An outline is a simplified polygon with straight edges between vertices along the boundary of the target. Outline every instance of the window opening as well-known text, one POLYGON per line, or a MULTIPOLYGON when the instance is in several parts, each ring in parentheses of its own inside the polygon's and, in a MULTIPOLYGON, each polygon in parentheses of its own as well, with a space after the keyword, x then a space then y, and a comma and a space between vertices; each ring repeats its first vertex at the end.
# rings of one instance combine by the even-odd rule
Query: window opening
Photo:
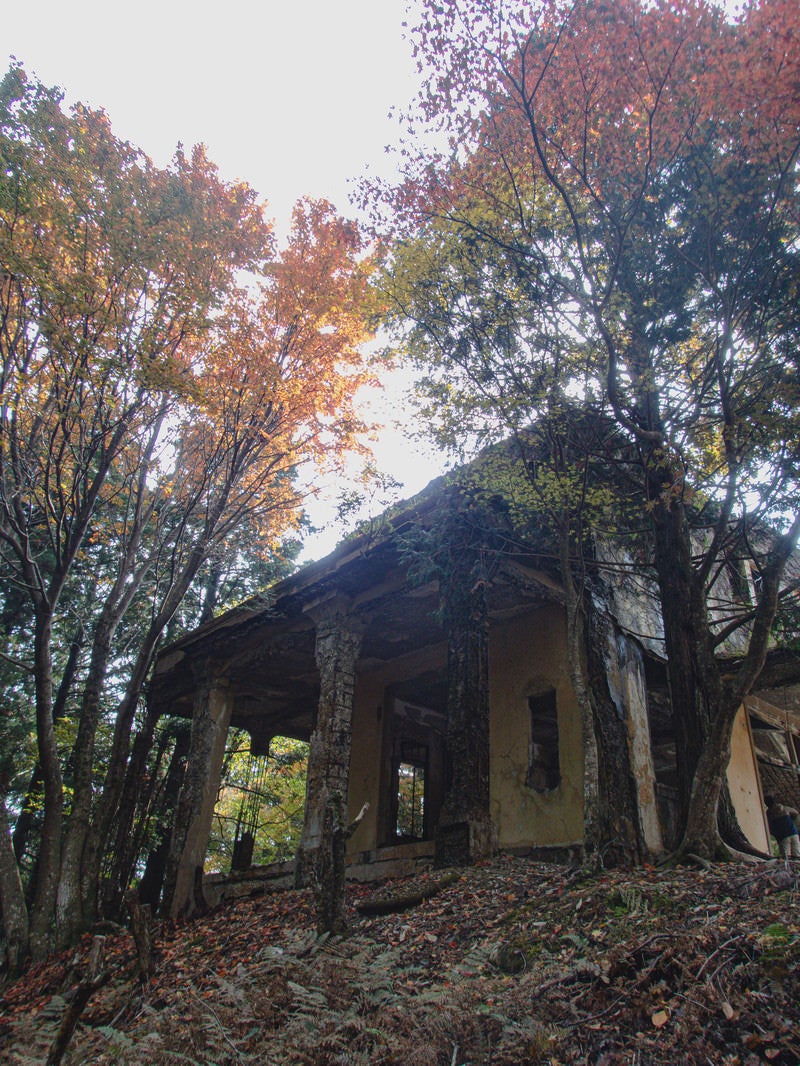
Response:
POLYGON ((288 737, 272 737, 268 754, 252 755, 249 734, 243 730, 230 730, 205 864, 206 872, 221 872, 227 868, 235 871, 286 860, 294 855, 301 835, 304 816, 308 744, 288 737))
POLYGON ((535 791, 546 792, 557 788, 561 780, 559 760, 559 742, 556 692, 552 689, 544 693, 530 697, 528 701, 530 718, 529 761, 526 784, 535 791))
POLYGON ((425 786, 427 755, 427 748, 420 745, 402 744, 397 773, 397 809, 395 834, 398 839, 413 840, 424 839, 425 786))

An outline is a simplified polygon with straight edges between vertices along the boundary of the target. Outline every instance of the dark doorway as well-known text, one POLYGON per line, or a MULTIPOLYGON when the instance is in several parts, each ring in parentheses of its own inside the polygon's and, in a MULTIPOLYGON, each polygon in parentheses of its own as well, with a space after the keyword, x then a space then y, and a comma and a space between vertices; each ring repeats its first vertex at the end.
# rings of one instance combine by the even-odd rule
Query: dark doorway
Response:
POLYGON ((426 675, 387 689, 385 706, 388 717, 384 734, 384 764, 380 819, 383 830, 381 842, 386 845, 433 840, 443 799, 446 716, 446 682, 426 675))

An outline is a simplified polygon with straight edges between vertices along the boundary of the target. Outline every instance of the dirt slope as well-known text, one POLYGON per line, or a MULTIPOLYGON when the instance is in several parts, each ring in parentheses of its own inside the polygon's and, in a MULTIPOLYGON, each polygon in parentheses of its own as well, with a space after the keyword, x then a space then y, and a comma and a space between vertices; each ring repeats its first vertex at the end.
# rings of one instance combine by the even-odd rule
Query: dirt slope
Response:
MULTIPOLYGON (((606 1066, 705 1063, 799 1065, 800 1055, 800 869, 779 863, 699 869, 614 871, 592 874, 511 857, 466 870, 433 894, 436 876, 382 885, 381 896, 427 897, 399 912, 364 915, 355 908, 377 893, 375 886, 350 886, 352 935, 344 939, 315 939, 309 893, 294 891, 242 901, 191 923, 156 927, 156 970, 144 986, 135 978, 135 951, 127 934, 107 936, 105 958, 109 980, 91 999, 63 1061, 72 1064, 259 1064, 454 1066, 587 1063, 606 1066)), ((80 951, 52 960, 3 990, 0 1024, 0 1061, 26 1066, 44 1061, 91 941, 87 938, 80 951)))

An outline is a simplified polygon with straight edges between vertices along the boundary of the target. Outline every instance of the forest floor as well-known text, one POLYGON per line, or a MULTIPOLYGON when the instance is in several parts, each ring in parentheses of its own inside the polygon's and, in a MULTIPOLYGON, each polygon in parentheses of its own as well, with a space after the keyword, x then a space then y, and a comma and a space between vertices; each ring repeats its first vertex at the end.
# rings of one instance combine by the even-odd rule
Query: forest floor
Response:
MULTIPOLYGON (((156 923, 154 969, 146 984, 137 979, 134 941, 123 931, 106 935, 104 963, 107 979, 90 999, 62 1062, 66 1064, 223 1064, 337 1066, 458 1066, 583 1063, 598 1066, 715 1063, 746 1066, 800 1064, 800 865, 777 862, 713 867, 593 872, 503 857, 441 879, 440 873, 375 885, 348 885, 349 936, 316 938, 309 891, 290 891, 238 901, 185 924, 156 923), (366 915, 356 908, 366 902, 416 893, 427 898, 398 912, 366 915)), ((1 990, 0 1061, 25 1066, 44 1062, 92 942, 88 936, 79 949, 44 963, 1 990)))

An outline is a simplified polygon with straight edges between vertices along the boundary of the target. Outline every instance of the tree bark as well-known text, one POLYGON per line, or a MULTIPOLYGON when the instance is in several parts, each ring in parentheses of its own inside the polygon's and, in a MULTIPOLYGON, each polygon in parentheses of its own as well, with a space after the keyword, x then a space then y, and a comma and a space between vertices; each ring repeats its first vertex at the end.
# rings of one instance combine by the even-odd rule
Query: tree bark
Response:
POLYGON ((138 895, 141 902, 150 905, 154 912, 158 909, 163 888, 170 844, 170 830, 173 823, 185 771, 190 742, 190 731, 188 727, 178 731, 166 778, 162 800, 159 808, 156 835, 157 843, 149 852, 143 876, 139 884, 138 895))
MULTIPOLYGON (((729 803, 721 812, 720 801, 726 782, 733 724, 739 708, 763 664, 782 566, 779 554, 773 554, 771 582, 772 610, 764 595, 759 606, 761 633, 755 625, 747 654, 734 684, 723 684, 721 666, 715 652, 702 575, 693 562, 691 534, 685 508, 676 488, 667 501, 658 498, 652 512, 655 563, 658 579, 667 657, 667 670, 675 730, 679 788, 681 841, 678 855, 690 853, 706 859, 727 855, 720 829, 734 846, 744 837, 729 803)), ((656 469, 649 482, 651 497, 659 487, 663 495, 664 471, 656 469)))
MULTIPOLYGON (((108 917, 119 914, 125 894, 129 888, 135 862, 142 845, 142 839, 148 823, 148 814, 160 769, 160 764, 170 739, 166 731, 162 732, 155 764, 149 773, 147 763, 154 741, 156 727, 161 717, 160 711, 148 707, 143 725, 134 739, 115 821, 113 840, 109 840, 106 845, 107 867, 102 902, 102 913, 108 917)), ((189 734, 187 730, 184 758, 188 749, 189 734)), ((177 795, 177 791, 173 797, 173 810, 177 795)))
POLYGON ((231 710, 231 705, 224 682, 213 677, 213 664, 206 663, 198 669, 198 688, 193 711, 189 754, 186 771, 178 803, 168 858, 162 907, 172 918, 188 916, 195 908, 194 887, 198 871, 201 877, 217 794, 231 710))
POLYGON ((698 758, 683 837, 677 853, 681 856, 694 855, 708 859, 726 856, 718 831, 720 797, 731 753, 731 737, 733 724, 738 707, 719 707, 698 758))
POLYGON ((87 916, 84 910, 84 898, 81 889, 82 858, 92 812, 95 740, 100 716, 101 697, 111 650, 111 643, 116 625, 104 608, 95 630, 91 659, 82 697, 76 738, 72 751, 72 802, 67 822, 61 855, 61 866, 56 903, 56 949, 62 949, 74 942, 87 926, 87 916))
POLYGON ((581 729, 583 753, 583 797, 584 851, 589 854, 595 853, 603 846, 604 824, 600 778, 600 758, 597 729, 598 724, 592 687, 589 678, 589 665, 587 651, 592 645, 591 638, 587 644, 588 622, 581 593, 573 576, 573 564, 569 531, 569 515, 566 521, 561 523, 557 533, 560 566, 565 593, 568 657, 570 677, 581 714, 581 729))
POLYGON ((111 837, 111 827, 117 815, 125 782, 130 748, 130 738, 141 693, 151 669, 164 631, 180 604, 205 557, 209 545, 210 531, 214 530, 223 510, 226 498, 224 494, 207 518, 207 532, 193 547, 186 562, 174 576, 168 590, 141 643, 124 696, 117 708, 111 751, 107 769, 92 825, 92 831, 84 849, 82 876, 83 893, 92 918, 96 916, 98 910, 100 872, 103 853, 111 837))
POLYGON ((62 779, 55 738, 52 705, 51 618, 47 606, 41 606, 37 612, 34 646, 36 686, 36 713, 38 754, 44 789, 44 812, 41 838, 36 871, 36 883, 30 917, 30 947, 34 962, 42 959, 51 948, 51 928, 54 912, 59 876, 63 805, 62 779))
MULTIPOLYGON (((14 828, 13 837, 14 853, 19 863, 27 850, 31 830, 33 826, 35 805, 34 797, 40 792, 42 785, 41 767, 37 761, 30 778, 26 791, 26 798, 14 828)), ((83 624, 79 621, 75 634, 71 643, 69 653, 54 702, 52 712, 54 721, 64 714, 68 696, 74 680, 79 658, 84 642, 84 633, 83 624)))
POLYGON ((3 932, 6 948, 6 960, 9 973, 13 975, 19 972, 28 955, 29 947, 29 922, 23 887, 20 879, 18 866, 12 844, 7 812, 3 796, 0 796, 0 911, 2 915, 3 932))

